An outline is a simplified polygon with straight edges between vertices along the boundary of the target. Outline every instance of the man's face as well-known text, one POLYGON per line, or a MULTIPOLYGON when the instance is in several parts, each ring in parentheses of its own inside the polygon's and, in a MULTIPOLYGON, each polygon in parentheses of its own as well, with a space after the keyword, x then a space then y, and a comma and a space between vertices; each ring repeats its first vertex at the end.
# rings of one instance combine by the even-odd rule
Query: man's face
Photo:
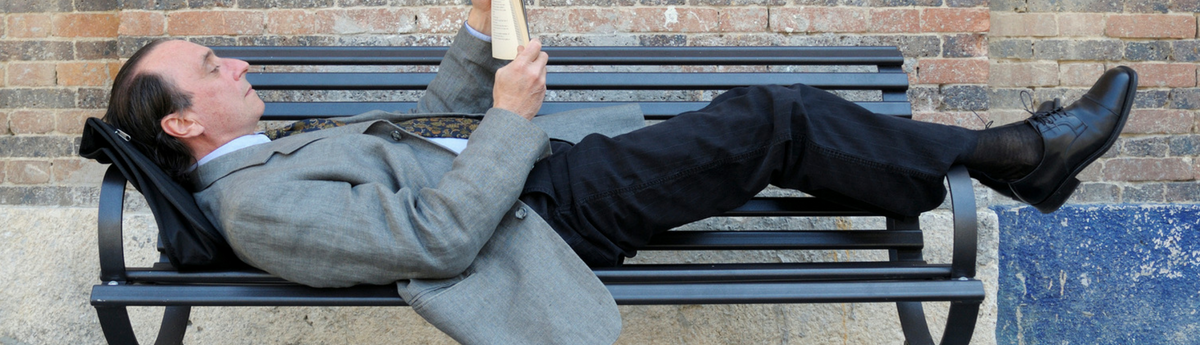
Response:
POLYGON ((242 135, 254 133, 264 109, 264 104, 249 83, 244 78, 249 66, 245 61, 219 58, 209 48, 185 41, 176 40, 161 43, 145 57, 139 68, 143 72, 156 73, 168 80, 180 91, 192 95, 191 108, 179 112, 179 116, 202 125, 205 134, 219 141, 227 141, 242 135))

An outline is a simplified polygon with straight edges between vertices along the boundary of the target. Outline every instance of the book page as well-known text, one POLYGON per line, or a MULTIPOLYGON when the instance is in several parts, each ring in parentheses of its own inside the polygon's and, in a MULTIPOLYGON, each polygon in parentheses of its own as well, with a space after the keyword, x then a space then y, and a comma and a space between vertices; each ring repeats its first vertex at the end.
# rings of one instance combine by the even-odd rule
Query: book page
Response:
POLYGON ((492 41, 493 57, 498 59, 511 60, 517 56, 517 47, 529 43, 529 36, 524 7, 521 0, 493 0, 491 9, 492 41))

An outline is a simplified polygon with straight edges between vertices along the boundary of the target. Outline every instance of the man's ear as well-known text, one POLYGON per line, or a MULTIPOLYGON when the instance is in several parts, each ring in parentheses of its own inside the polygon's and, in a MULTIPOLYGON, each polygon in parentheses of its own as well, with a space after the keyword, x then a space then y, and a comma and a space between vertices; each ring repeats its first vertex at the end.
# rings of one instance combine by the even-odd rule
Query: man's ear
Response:
POLYGON ((204 127, 200 124, 190 119, 183 116, 178 112, 167 115, 160 120, 160 124, 166 134, 178 138, 191 138, 197 136, 204 132, 204 127))

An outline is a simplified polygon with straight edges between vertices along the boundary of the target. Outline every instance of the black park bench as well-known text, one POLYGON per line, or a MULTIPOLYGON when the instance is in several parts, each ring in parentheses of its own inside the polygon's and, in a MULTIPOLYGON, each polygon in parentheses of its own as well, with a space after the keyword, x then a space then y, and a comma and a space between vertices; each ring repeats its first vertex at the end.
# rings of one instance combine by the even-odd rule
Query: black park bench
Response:
MULTIPOLYGON (((633 264, 594 270, 620 305, 895 302, 908 344, 933 344, 921 301, 949 301, 950 308, 942 344, 969 344, 985 292, 983 283, 975 278, 977 245, 976 210, 972 186, 964 168, 954 167, 948 177, 953 215, 953 251, 951 264, 929 264, 922 258, 923 231, 917 218, 886 218, 886 228, 867 230, 832 230, 673 231, 654 239, 647 251, 887 250, 888 261, 872 262, 633 264)), ((91 300, 109 344, 136 344, 126 306, 166 306, 157 342, 174 345, 182 341, 192 306, 405 306, 394 285, 323 289, 301 286, 234 262, 178 268, 167 256, 150 267, 126 267, 123 256, 122 208, 127 180, 146 197, 160 230, 160 252, 164 242, 198 241, 227 256, 229 250, 202 217, 188 194, 152 167, 135 164, 138 155, 99 121, 90 120, 80 153, 105 163, 116 162, 106 172, 101 189, 98 230, 101 282, 92 288, 91 300)), ((547 47, 552 71, 546 78, 551 95, 585 92, 618 94, 574 100, 553 96, 542 107, 542 113, 623 103, 598 99, 623 97, 624 92, 689 92, 693 95, 747 85, 803 83, 824 89, 866 96, 859 104, 877 113, 911 118, 911 105, 907 98, 908 78, 902 69, 903 57, 895 47, 547 47), (658 68, 669 72, 641 72, 658 68)), ((244 59, 256 68, 247 77, 259 92, 299 92, 301 97, 276 97, 287 101, 267 102, 263 120, 293 120, 302 118, 347 116, 374 109, 405 111, 415 107, 415 101, 307 101, 320 92, 347 94, 418 92, 426 87, 446 49, 441 47, 215 47, 218 56, 244 59)), ((757 198, 725 216, 732 217, 840 217, 877 215, 802 195, 757 198)), ((666 119, 677 113, 700 108, 707 102, 670 97, 639 103, 648 120, 666 119)))

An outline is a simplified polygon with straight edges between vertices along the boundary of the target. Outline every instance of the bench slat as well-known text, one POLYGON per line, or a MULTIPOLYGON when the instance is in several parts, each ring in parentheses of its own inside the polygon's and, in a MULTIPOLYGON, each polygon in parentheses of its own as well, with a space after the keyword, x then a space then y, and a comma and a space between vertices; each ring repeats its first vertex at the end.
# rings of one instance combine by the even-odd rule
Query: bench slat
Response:
MULTIPOLYGON (((707 283, 669 284, 606 284, 618 304, 631 305, 662 304, 714 304, 880 302, 909 301, 981 301, 984 296, 982 282, 977 280, 946 280, 942 281, 878 281, 820 282, 707 283)), ((373 286, 369 285, 335 289, 322 289, 291 285, 254 285, 232 286, 182 285, 94 285, 92 291, 91 305, 98 307, 119 306, 406 306, 406 302, 400 298, 394 285, 373 286)))
MULTIPOLYGON (((922 262, 823 262, 819 263, 731 263, 701 264, 634 264, 611 268, 597 268, 593 270, 603 282, 672 283, 734 281, 804 281, 827 280, 881 280, 904 279, 945 279, 950 277, 950 265, 938 264, 926 264, 922 262)), ((167 284, 258 284, 297 285, 259 270, 248 270, 181 273, 170 268, 129 268, 128 277, 130 283, 167 284)))
MULTIPOLYGON (((416 102, 267 102, 263 117, 264 120, 297 120, 318 117, 335 117, 350 116, 373 110, 383 110, 397 112, 408 112, 416 108, 416 102)), ((570 110, 627 104, 639 104, 646 118, 650 120, 664 120, 680 113, 701 109, 709 102, 544 102, 539 114, 550 114, 570 110)), ((912 113, 910 104, 906 102, 855 102, 859 105, 875 113, 894 116, 911 117, 912 113)))
POLYGON ((846 249, 919 249, 924 246, 921 230, 827 230, 821 231, 803 230, 801 231, 671 231, 656 235, 643 250, 801 250, 846 249))
MULTIPOLYGON (((787 85, 801 83, 822 89, 903 91, 908 89, 908 77, 902 73, 672 73, 569 73, 563 72, 547 74, 547 88, 555 90, 675 90, 704 89, 719 90, 748 85, 771 84, 787 85)), ((247 74, 246 78, 257 90, 423 90, 433 79, 436 73, 386 73, 364 72, 328 73, 289 73, 264 72, 247 74)))
MULTIPOLYGON (((901 66, 904 58, 896 47, 855 47, 542 47, 550 56, 549 64, 554 65, 794 65, 858 65, 901 66)), ((445 47, 251 47, 217 46, 212 48, 219 56, 244 60, 255 65, 438 65, 447 50, 445 47)))

